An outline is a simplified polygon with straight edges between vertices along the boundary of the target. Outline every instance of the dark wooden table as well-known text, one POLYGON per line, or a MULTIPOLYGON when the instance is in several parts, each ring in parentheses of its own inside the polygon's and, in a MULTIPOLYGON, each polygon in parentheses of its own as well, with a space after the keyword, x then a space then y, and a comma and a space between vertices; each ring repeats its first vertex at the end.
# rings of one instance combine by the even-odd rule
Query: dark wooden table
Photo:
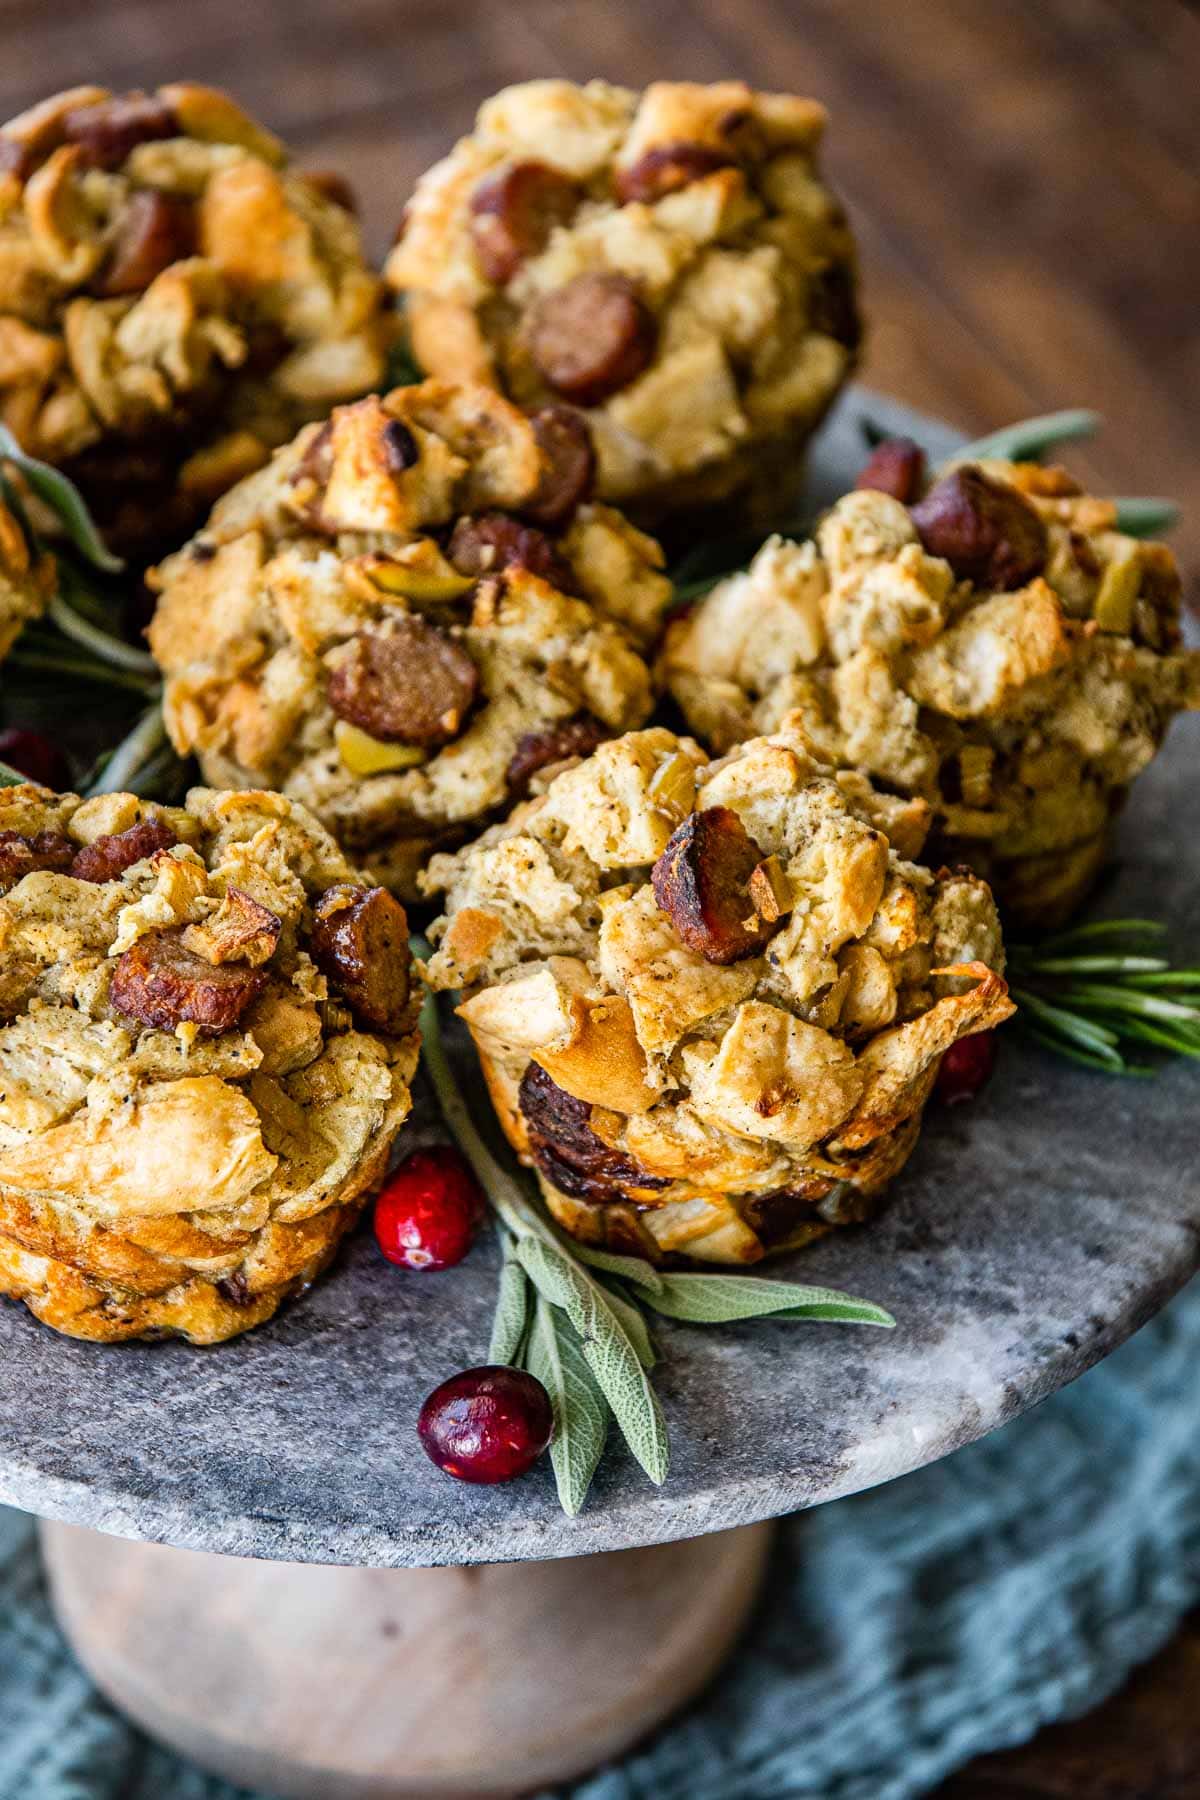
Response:
MULTIPOLYGON (((865 377, 902 398, 978 430, 1061 406, 1088 404, 1105 412, 1109 429, 1074 461, 1079 472, 1114 492, 1171 494, 1187 508, 1177 542, 1190 575, 1200 564, 1200 15, 1173 0, 655 0, 115 0, 0 0, 0 118, 46 92, 89 79, 120 87, 186 77, 229 87, 315 166, 340 168, 358 188, 371 250, 383 252, 414 176, 470 124, 477 102, 497 86, 537 74, 600 75, 636 86, 655 76, 709 79, 731 75, 820 97, 833 113, 826 160, 858 227, 872 326, 865 377)), ((1123 1693, 1081 1724, 1046 1730, 1029 1748, 977 1762, 941 1789, 941 1800, 1193 1800, 1200 1792, 1200 1616, 1123 1693)))

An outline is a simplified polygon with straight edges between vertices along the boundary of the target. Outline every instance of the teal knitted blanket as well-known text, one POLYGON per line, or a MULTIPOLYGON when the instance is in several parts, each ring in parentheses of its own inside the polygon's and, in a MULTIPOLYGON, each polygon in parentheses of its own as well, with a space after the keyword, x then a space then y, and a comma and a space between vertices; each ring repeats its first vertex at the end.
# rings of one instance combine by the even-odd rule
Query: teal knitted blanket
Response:
MULTIPOLYGON (((1164 1641, 1200 1593, 1200 1286, 1195 1284, 1130 1343, 1067 1390, 990 1437, 902 1480, 787 1521, 766 1603, 739 1655, 709 1698, 622 1765, 599 1772, 557 1800, 909 1800, 982 1751, 1024 1741, 1043 1724, 1096 1705, 1164 1641)), ((238 1791, 150 1744, 109 1709, 74 1663, 52 1621, 29 1520, 0 1508, 0 1800, 245 1800, 238 1791)))

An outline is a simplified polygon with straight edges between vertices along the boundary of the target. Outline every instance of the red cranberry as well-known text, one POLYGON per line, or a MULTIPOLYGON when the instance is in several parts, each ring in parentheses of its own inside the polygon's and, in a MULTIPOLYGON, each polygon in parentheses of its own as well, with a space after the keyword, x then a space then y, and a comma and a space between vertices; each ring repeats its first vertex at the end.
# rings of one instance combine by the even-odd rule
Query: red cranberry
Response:
POLYGON ((374 1221, 375 1237, 384 1256, 392 1263, 413 1270, 439 1270, 454 1266, 466 1256, 486 1208, 481 1190, 460 1154, 449 1145, 412 1152, 385 1184, 376 1202, 374 1221))
POLYGON ((467 1370, 442 1383, 426 1400, 419 1415, 418 1432, 427 1454, 440 1469, 458 1479, 479 1484, 500 1483, 525 1473, 548 1446, 554 1429, 550 1398, 541 1383, 524 1371, 499 1364, 467 1370))
POLYGON ((991 1077, 997 1057, 997 1045, 994 1031, 990 1030, 968 1035, 958 1040, 945 1052, 936 1082, 936 1095, 946 1105, 973 1099, 991 1077))
POLYGON ((71 784, 71 772, 66 758, 61 750, 46 737, 37 732, 16 727, 0 730, 0 759, 28 779, 41 785, 58 790, 69 788, 71 784))

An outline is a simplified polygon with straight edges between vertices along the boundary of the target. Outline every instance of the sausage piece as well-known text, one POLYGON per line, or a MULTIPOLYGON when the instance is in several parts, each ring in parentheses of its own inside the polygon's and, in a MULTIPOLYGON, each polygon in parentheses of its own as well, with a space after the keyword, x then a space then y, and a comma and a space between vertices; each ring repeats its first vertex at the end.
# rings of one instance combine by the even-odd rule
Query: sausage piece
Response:
POLYGON ((543 532, 499 511, 459 519, 448 547, 449 559, 462 574, 474 577, 494 575, 509 567, 518 566, 544 579, 561 592, 575 592, 575 579, 570 566, 543 532))
POLYGON ((593 490, 597 461, 591 434, 585 419, 569 407, 551 405, 531 414, 531 422, 543 459, 543 473, 533 497, 523 508, 525 515, 539 525, 551 529, 561 527, 593 490))
POLYGON ((924 451, 913 439, 901 436, 886 439, 877 445, 861 470, 854 484, 856 489, 878 491, 889 495, 906 505, 916 501, 925 478, 926 461, 924 451))
POLYGON ((117 960, 110 987, 110 1001, 119 1012, 151 1028, 172 1030, 182 1023, 194 1023, 204 1035, 216 1035, 232 1028, 266 983, 266 971, 235 962, 213 964, 185 949, 178 928, 146 932, 117 960))
POLYGON ((189 201, 151 190, 133 192, 121 212, 110 256, 97 282, 95 291, 104 298, 143 292, 164 269, 193 252, 196 240, 195 211, 189 201))
POLYGON ((407 918, 403 906, 382 886, 368 889, 341 882, 325 891, 315 903, 310 945, 315 962, 344 998, 359 1023, 368 1029, 396 1035, 411 1023, 411 961, 407 918))
POLYGON ((138 822, 122 833, 103 836, 77 850, 69 871, 77 879, 99 884, 115 880, 136 863, 160 850, 171 848, 179 841, 175 833, 161 820, 147 819, 138 822))
POLYGON ((397 615, 387 631, 363 631, 351 640, 330 676, 328 695, 333 712, 378 740, 430 747, 447 743, 458 735, 480 688, 478 670, 468 653, 445 632, 414 615, 397 615))
POLYGON ((48 829, 29 836, 12 830, 0 831, 0 889, 7 890, 27 874, 36 871, 66 872, 70 869, 76 850, 75 844, 63 834, 48 829))
POLYGON ((637 161, 615 172, 615 186, 618 199, 623 204, 634 202, 652 203, 723 167, 731 166, 735 161, 733 153, 710 146, 684 142, 657 146, 646 151, 637 161))
POLYGON ((63 119, 63 131, 66 142, 80 147, 88 164, 107 169, 118 168, 140 143, 180 136, 179 123, 171 109, 157 97, 138 91, 73 109, 63 119))
POLYGON ((471 230, 476 255, 486 279, 500 287, 511 280, 525 259, 544 248, 555 225, 569 221, 575 210, 581 193, 574 182, 555 169, 537 160, 525 160, 505 166, 479 184, 470 196, 471 230))
POLYGON ((608 727, 584 710, 561 722, 537 731, 526 732, 519 739, 508 766, 506 778, 513 797, 521 797, 527 792, 531 779, 539 770, 570 758, 587 756, 612 735, 608 727))
POLYGON ((965 464, 940 480, 910 512, 926 552, 945 559, 958 577, 985 589, 1005 591, 1022 587, 1043 570, 1047 556, 1046 531, 1038 514, 1017 490, 986 475, 979 467, 965 464))
POLYGON ((561 287, 545 295, 531 312, 527 342, 534 362, 549 384, 566 398, 584 406, 597 405, 635 380, 653 360, 657 331, 652 317, 640 298, 635 284, 627 276, 613 272, 592 271, 578 275, 561 287))
POLYGON ((626 1189, 657 1190, 670 1185, 669 1179, 651 1175, 632 1159, 604 1144, 590 1126, 591 1105, 565 1092, 538 1063, 529 1062, 518 1089, 518 1106, 524 1118, 535 1164, 554 1186, 572 1197, 598 1204, 628 1198, 626 1189))
POLYGON ((750 895, 750 878, 765 856, 734 811, 718 805, 689 815, 675 830, 652 870, 652 886, 658 906, 670 919, 683 943, 712 963, 725 965, 758 954, 779 927, 780 919, 767 920, 757 913, 750 895))

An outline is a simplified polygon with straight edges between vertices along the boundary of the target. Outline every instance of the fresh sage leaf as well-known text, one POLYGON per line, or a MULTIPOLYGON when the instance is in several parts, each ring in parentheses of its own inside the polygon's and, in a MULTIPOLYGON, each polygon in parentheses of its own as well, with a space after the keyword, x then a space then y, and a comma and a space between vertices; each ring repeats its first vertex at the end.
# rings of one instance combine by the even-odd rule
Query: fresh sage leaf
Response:
POLYGON ((661 1486, 669 1470, 669 1450, 666 1426, 660 1405, 629 1336, 598 1285, 558 1246, 533 1235, 519 1240, 517 1253, 538 1292, 565 1311, 579 1334, 583 1354, 609 1404, 632 1453, 652 1481, 661 1486))
POLYGON ((886 1327, 894 1326, 895 1320, 884 1308, 837 1290, 738 1274, 671 1274, 664 1276, 661 1293, 647 1296, 646 1305, 668 1316, 689 1322, 711 1324, 771 1316, 860 1323, 886 1327))
POLYGON ((647 1261, 638 1257, 605 1251, 572 1240, 568 1247, 570 1252, 590 1267, 653 1292, 661 1291, 662 1275, 647 1261))
POLYGON ((529 1310, 529 1282, 525 1272, 515 1255, 513 1239, 504 1231, 504 1257, 487 1361, 492 1364, 517 1364, 528 1326, 529 1310))
POLYGON ((1102 422, 1101 415, 1086 409, 1069 409, 1021 421, 975 440, 955 451, 949 460, 954 463, 980 460, 1023 461, 1038 460, 1049 449, 1059 444, 1086 439, 1095 434, 1102 422))
POLYGON ((541 1295, 537 1300, 525 1357, 525 1368, 543 1385, 549 1395, 554 1417, 554 1433, 549 1449, 561 1507, 568 1516, 575 1517, 582 1508, 606 1443, 609 1416, 606 1401, 584 1356, 580 1342, 570 1322, 541 1295))
POLYGON ((0 458, 19 469, 32 492, 55 514, 69 539, 86 559, 96 567, 108 573, 118 573, 125 567, 123 561, 111 553, 100 538, 83 498, 72 482, 53 466, 27 454, 9 429, 0 424, 0 458))
POLYGON ((607 1284, 603 1284, 607 1304, 613 1310, 624 1327, 644 1368, 648 1370, 653 1368, 658 1359, 646 1320, 635 1300, 626 1298, 607 1284))
POLYGON ((7 787, 26 784, 30 779, 4 762, 0 761, 0 787, 7 787))

